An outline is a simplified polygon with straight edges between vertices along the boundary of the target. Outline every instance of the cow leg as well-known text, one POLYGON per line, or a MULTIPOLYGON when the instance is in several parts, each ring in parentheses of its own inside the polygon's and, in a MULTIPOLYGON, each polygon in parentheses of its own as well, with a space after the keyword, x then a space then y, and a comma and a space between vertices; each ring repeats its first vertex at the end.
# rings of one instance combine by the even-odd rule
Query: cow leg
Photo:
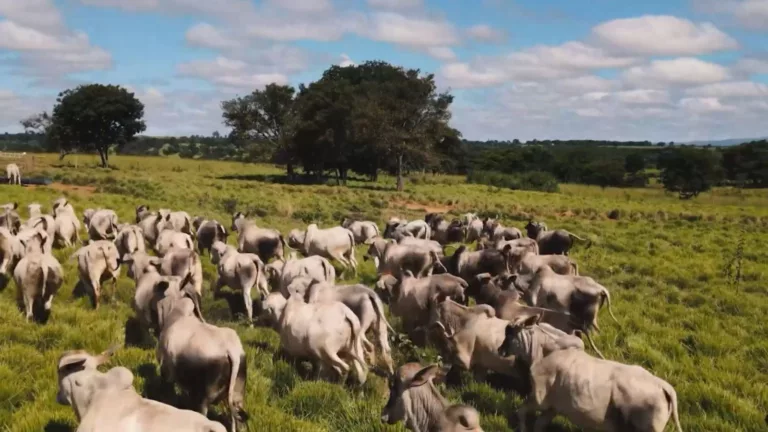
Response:
POLYGON ((213 298, 215 299, 219 299, 221 294, 220 291, 224 284, 221 279, 220 277, 213 281, 211 285, 211 286, 213 293, 213 298))
POLYGON ((350 264, 348 260, 342 255, 344 254, 335 254, 331 256, 343 266, 342 274, 346 274, 350 266, 350 264))
POLYGON ((34 300, 34 296, 25 295, 24 297, 25 315, 27 323, 30 319, 33 319, 34 300))
MULTIPOLYGON (((527 432, 527 420, 529 412, 535 412, 537 405, 534 400, 533 396, 529 396, 518 409, 517 413, 518 417, 519 428, 520 432, 527 432)), ((538 427, 538 421, 537 424, 538 427)))
POLYGON ((545 432, 547 427, 555 416, 556 414, 554 410, 550 408, 551 409, 543 410, 541 414, 537 419, 534 426, 534 432, 545 432))
POLYGON ((54 296, 55 295, 50 295, 46 297, 48 298, 47 299, 44 304, 44 308, 46 311, 50 311, 52 307, 52 303, 54 296))
POLYGON ((244 287, 242 292, 243 298, 245 305, 247 318, 249 326, 253 327, 253 302, 251 296, 251 287, 244 287))
POLYGON ((323 352, 324 359, 331 365, 334 371, 338 374, 339 378, 343 380, 346 376, 350 369, 349 365, 340 358, 337 353, 328 351, 327 350, 323 352))

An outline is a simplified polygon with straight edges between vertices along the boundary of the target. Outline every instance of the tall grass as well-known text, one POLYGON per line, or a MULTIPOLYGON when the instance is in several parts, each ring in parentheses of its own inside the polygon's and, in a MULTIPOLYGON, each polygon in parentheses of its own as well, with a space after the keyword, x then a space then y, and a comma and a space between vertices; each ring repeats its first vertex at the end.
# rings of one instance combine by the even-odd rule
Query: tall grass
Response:
MULTIPOLYGON (((79 171, 60 165, 53 155, 40 158, 39 170, 57 181, 52 186, 23 188, 0 185, 0 202, 17 201, 23 206, 35 200, 49 208, 51 201, 65 193, 79 212, 88 207, 113 207, 122 220, 132 220, 136 204, 173 208, 229 223, 232 210, 251 210, 259 224, 284 231, 316 221, 323 227, 338 224, 341 215, 352 214, 382 222, 394 214, 410 218, 423 217, 423 208, 440 208, 455 214, 471 210, 501 215, 505 223, 520 227, 530 217, 546 221, 551 228, 564 228, 592 240, 592 247, 575 246, 572 253, 582 273, 593 277, 610 289, 619 326, 602 316, 596 342, 607 358, 641 365, 669 382, 677 389, 683 428, 689 432, 765 431, 764 419, 768 408, 768 327, 765 323, 768 295, 765 282, 768 271, 768 193, 758 190, 717 189, 685 202, 656 188, 618 189, 561 184, 559 193, 511 190, 466 183, 459 177, 426 175, 406 184, 406 192, 394 192, 394 179, 384 176, 376 183, 350 181, 348 188, 329 185, 288 185, 250 180, 282 173, 276 167, 228 162, 205 162, 167 158, 114 157, 112 171, 95 167, 97 160, 79 156, 79 171)), ((54 253, 63 264, 67 280, 54 301, 51 319, 46 325, 26 323, 16 305, 13 281, 0 294, 0 423, 7 432, 73 431, 77 424, 71 408, 57 405, 55 360, 63 350, 81 348, 99 352, 113 342, 124 342, 125 324, 132 315, 133 282, 121 277, 114 297, 108 287, 103 308, 93 312, 85 299, 71 297, 77 278, 75 263, 68 259, 74 250, 59 250, 54 253)), ((386 400, 386 381, 373 375, 360 393, 339 385, 304 379, 306 365, 292 365, 279 354, 279 338, 273 330, 264 327, 248 328, 230 316, 226 300, 213 300, 206 282, 203 307, 209 322, 236 328, 247 350, 249 374, 246 408, 252 416, 249 425, 251 431, 404 431, 403 425, 383 426, 377 417, 386 400)), ((442 389, 449 400, 471 404, 480 410, 484 431, 512 431, 519 398, 463 375, 462 386, 442 389)), ((153 348, 122 348, 111 363, 132 369, 138 391, 155 397, 158 372, 153 348)), ((434 350, 411 349, 406 343, 397 342, 396 361, 436 359, 434 350)), ((360 280, 369 283, 375 280, 373 265, 360 260, 360 280)), ((216 268, 203 256, 205 281, 213 280, 216 268)), ((577 430, 559 418, 550 431, 577 430)))

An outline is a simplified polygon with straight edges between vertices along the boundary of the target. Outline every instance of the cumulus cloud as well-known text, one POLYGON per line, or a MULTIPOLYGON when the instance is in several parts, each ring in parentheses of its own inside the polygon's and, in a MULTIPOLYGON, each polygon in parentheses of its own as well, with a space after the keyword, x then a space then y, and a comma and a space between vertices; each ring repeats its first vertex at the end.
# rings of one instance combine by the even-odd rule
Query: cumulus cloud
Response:
POLYGON ((409 46, 422 47, 450 46, 458 42, 458 33, 453 25, 445 21, 440 21, 424 18, 407 16, 391 12, 380 12, 373 15, 370 28, 365 32, 370 38, 378 41, 387 42, 409 46))
POLYGON ((368 5, 374 8, 387 9, 407 9, 416 8, 422 6, 423 2, 422 0, 367 0, 368 5))
POLYGON ((342 67, 355 66, 356 64, 346 53, 342 53, 340 56, 340 60, 337 64, 342 67))
POLYGON ((673 85, 699 85, 713 83, 727 80, 729 76, 728 69, 718 64, 706 62, 697 58, 686 57, 670 60, 655 60, 646 65, 629 68, 622 75, 624 80, 634 85, 644 85, 654 87, 673 85))
POLYGON ((734 65, 732 69, 737 73, 749 76, 759 74, 768 74, 768 58, 751 58, 742 58, 734 65))
POLYGON ((239 46, 241 45, 239 41, 224 34, 214 26, 207 23, 199 23, 188 29, 185 34, 185 38, 188 43, 194 46, 217 49, 227 49, 239 46))
POLYGON ((469 64, 464 62, 448 64, 442 67, 439 72, 441 79, 447 84, 455 88, 469 88, 494 86, 510 80, 530 80, 534 81, 549 80, 581 76, 586 72, 600 69, 625 67, 638 62, 635 58, 609 54, 598 48, 579 42, 569 42, 556 46, 538 46, 500 56, 486 57, 479 57, 469 64))
POLYGON ((736 40, 721 31, 711 23, 703 23, 697 24, 690 21, 672 16, 659 16, 647 15, 642 17, 612 20, 592 28, 592 35, 596 43, 621 53, 641 55, 697 55, 738 48, 736 40))
POLYGON ((295 12, 310 13, 326 11, 333 9, 330 0, 267 0, 267 3, 286 10, 295 12))
POLYGON ((254 66, 240 60, 235 60, 220 56, 213 60, 201 60, 180 64, 177 69, 179 76, 204 79, 227 88, 244 89, 261 88, 271 83, 285 84, 289 81, 285 74, 259 71, 259 67, 254 66))
POLYGON ((499 42, 503 40, 505 36, 503 32, 488 25, 484 24, 480 24, 467 28, 465 31, 468 37, 474 40, 482 42, 499 42))
POLYGON ((693 5, 699 10, 706 12, 724 14, 731 16, 743 27, 755 30, 768 30, 768 1, 762 0, 693 0, 693 5))
POLYGON ((706 113, 725 112, 734 111, 737 109, 733 106, 723 105, 718 98, 712 97, 707 97, 705 98, 684 98, 680 100, 679 105, 684 109, 690 112, 697 113, 706 113))
POLYGON ((111 55, 103 49, 92 45, 86 33, 69 30, 65 25, 58 10, 50 0, 31 0, 27 2, 19 2, 11 0, 0 0, 0 14, 4 16, 5 20, 0 21, 0 48, 17 53, 17 57, 7 62, 15 73, 34 79, 38 85, 47 85, 60 82, 68 74, 92 70, 102 70, 110 67, 112 63, 111 55))
POLYGON ((737 82, 727 82, 711 84, 688 89, 684 92, 688 95, 699 97, 730 98, 768 98, 768 85, 750 81, 739 81, 737 82))

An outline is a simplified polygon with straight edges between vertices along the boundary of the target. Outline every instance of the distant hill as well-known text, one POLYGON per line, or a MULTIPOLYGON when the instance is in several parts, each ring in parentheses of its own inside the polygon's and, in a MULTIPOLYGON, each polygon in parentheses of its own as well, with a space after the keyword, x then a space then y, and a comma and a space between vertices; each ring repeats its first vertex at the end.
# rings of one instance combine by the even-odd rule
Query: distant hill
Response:
POLYGON ((763 140, 768 139, 768 137, 759 137, 755 138, 736 138, 720 140, 710 140, 690 141, 683 144, 704 145, 710 144, 713 146, 732 146, 741 144, 753 141, 763 140))

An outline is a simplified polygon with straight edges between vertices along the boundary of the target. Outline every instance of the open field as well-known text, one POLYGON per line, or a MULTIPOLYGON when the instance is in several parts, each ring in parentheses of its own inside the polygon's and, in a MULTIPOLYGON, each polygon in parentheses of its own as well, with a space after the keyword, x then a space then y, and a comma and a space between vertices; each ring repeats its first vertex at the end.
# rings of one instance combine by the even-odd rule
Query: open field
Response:
MULTIPOLYGON (((683 429, 688 432, 765 431, 768 411, 768 295, 768 191, 716 190, 685 202, 656 188, 618 190, 562 184, 560 194, 510 191, 463 183, 463 178, 450 176, 414 176, 401 194, 393 191, 394 180, 384 177, 377 183, 350 181, 349 187, 284 185, 262 181, 283 173, 270 166, 160 158, 113 157, 114 170, 93 169, 97 158, 79 156, 79 170, 51 155, 37 158, 36 172, 21 175, 48 175, 56 182, 48 187, 12 187, 0 184, 0 203, 18 201, 26 218, 26 204, 37 201, 49 212, 51 201, 65 193, 80 214, 85 207, 112 207, 124 221, 134 220, 134 206, 143 203, 215 218, 229 226, 233 210, 250 211, 261 225, 286 231, 316 221, 321 227, 335 225, 348 213, 382 222, 392 215, 423 218, 424 210, 461 212, 470 210, 500 215, 505 223, 522 228, 529 216, 547 222, 550 228, 564 228, 594 241, 591 249, 576 244, 572 252, 582 274, 592 276, 611 290, 614 311, 622 326, 601 316, 602 331, 594 340, 607 359, 639 364, 671 383, 677 390, 683 429)), ((95 313, 86 299, 73 299, 71 293, 77 281, 76 264, 68 259, 74 250, 56 250, 55 254, 64 266, 66 281, 54 302, 52 316, 47 324, 27 324, 16 306, 13 281, 0 294, 0 425, 4 431, 73 431, 77 423, 70 407, 56 405, 55 361, 63 350, 81 348, 96 352, 124 339, 125 322, 132 314, 133 282, 124 276, 119 282, 116 297, 111 299, 111 287, 107 284, 104 305, 95 313)), ((378 415, 387 398, 386 380, 372 375, 360 394, 338 385, 302 379, 299 369, 276 354, 280 339, 273 330, 257 327, 250 329, 232 320, 225 300, 213 301, 208 286, 216 271, 205 255, 204 313, 211 323, 236 327, 248 353, 248 394, 245 405, 251 416, 250 431, 402 431, 402 426, 382 426, 378 415)), ((466 377, 463 387, 442 389, 450 401, 469 403, 480 410, 485 431, 512 431, 519 398, 466 377)), ((118 351, 110 365, 123 365, 134 371, 136 388, 152 396, 158 382, 154 348, 123 348, 118 351)), ((365 247, 357 247, 361 279, 370 285, 375 279, 373 264, 360 259, 365 247)), ((551 431, 577 430, 558 417, 551 431)), ((433 350, 419 351, 425 362, 436 358, 433 350)), ((398 364, 410 354, 396 348, 398 364)))

